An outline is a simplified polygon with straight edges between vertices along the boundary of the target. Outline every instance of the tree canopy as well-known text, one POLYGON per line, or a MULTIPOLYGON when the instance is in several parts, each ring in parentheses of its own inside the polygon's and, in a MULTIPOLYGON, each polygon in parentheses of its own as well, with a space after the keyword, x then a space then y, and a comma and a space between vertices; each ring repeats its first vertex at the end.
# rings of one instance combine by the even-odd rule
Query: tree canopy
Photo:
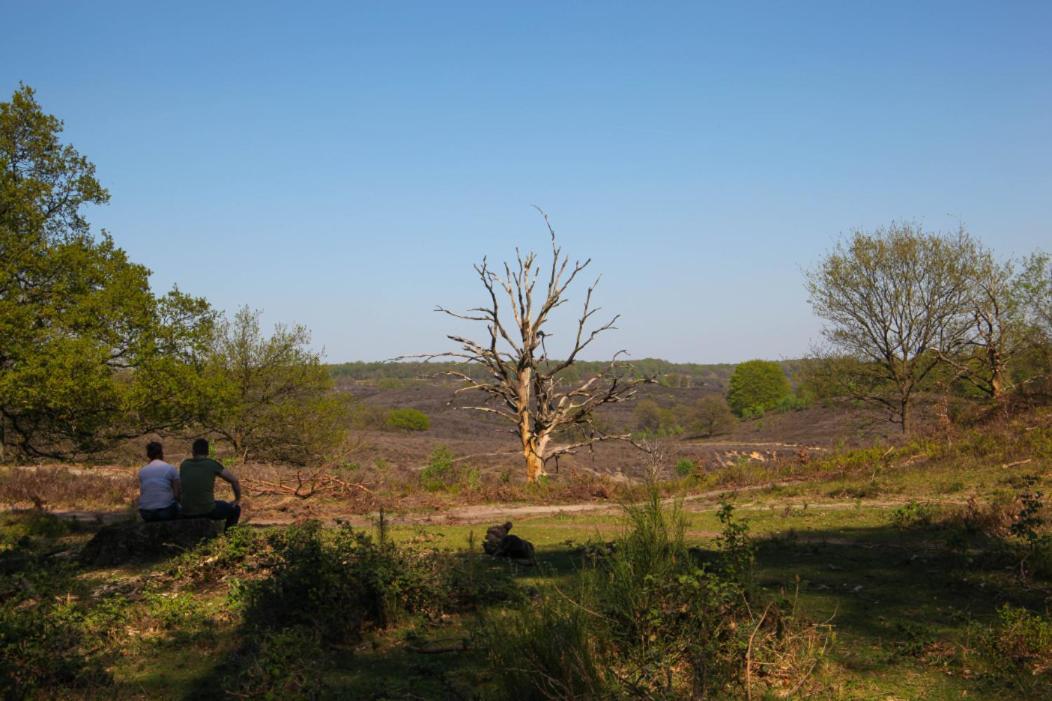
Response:
POLYGON ((786 374, 777 362, 763 360, 751 360, 737 365, 730 378, 726 402, 737 416, 746 416, 752 413, 761 413, 775 407, 792 396, 792 389, 786 374))
POLYGON ((200 421, 203 427, 227 440, 239 458, 270 459, 302 464, 339 446, 346 423, 346 403, 332 391, 333 381, 331 374, 321 363, 320 355, 309 350, 309 333, 305 327, 277 325, 270 337, 263 334, 258 313, 246 307, 239 310, 232 320, 221 321, 205 368, 200 421))
POLYGON ((106 204, 110 196, 96 178, 94 165, 70 145, 61 143, 62 121, 43 112, 32 89, 23 85, 0 108, 0 449, 32 456, 56 456, 99 449, 118 439, 184 423, 193 411, 186 387, 209 337, 213 313, 206 302, 174 290, 159 298, 150 291, 148 269, 131 261, 106 232, 94 235, 84 214, 85 206, 106 204))

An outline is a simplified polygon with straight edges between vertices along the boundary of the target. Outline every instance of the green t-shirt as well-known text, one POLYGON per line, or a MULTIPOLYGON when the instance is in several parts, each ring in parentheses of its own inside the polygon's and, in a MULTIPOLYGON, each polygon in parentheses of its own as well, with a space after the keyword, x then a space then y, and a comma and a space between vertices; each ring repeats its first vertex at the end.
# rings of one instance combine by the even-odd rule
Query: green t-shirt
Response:
POLYGON ((181 498, 182 513, 188 515, 205 515, 211 513, 214 507, 214 489, 215 477, 223 471, 223 466, 216 461, 209 458, 193 458, 182 461, 179 470, 182 493, 181 498))

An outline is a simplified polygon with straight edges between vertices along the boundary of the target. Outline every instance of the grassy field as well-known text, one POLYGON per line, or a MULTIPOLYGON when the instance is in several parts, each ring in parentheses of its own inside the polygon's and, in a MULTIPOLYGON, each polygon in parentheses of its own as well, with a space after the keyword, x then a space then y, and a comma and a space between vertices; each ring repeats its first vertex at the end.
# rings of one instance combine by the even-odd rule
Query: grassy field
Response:
MULTIPOLYGON (((841 451, 807 463, 778 466, 745 464, 660 485, 666 510, 682 512, 684 541, 703 562, 719 556, 726 525, 719 517, 723 502, 731 504, 737 521, 747 527, 755 555, 748 600, 779 603, 791 623, 811 632, 807 666, 782 683, 754 689, 756 696, 842 699, 1045 699, 1052 690, 1052 555, 1047 494, 1052 490, 1052 431, 1047 413, 937 441, 925 440, 898 447, 841 451)), ((624 543, 632 531, 620 506, 598 503, 583 511, 545 507, 547 512, 516 517, 512 531, 537 546, 535 566, 490 559, 479 548, 492 515, 450 523, 412 523, 413 512, 388 512, 381 537, 373 516, 346 515, 353 528, 408 554, 408 568, 445 583, 436 592, 362 627, 362 635, 337 642, 272 623, 255 602, 259 584, 274 581, 280 566, 265 554, 287 532, 284 526, 249 526, 176 557, 106 569, 78 565, 74 555, 93 530, 34 511, 6 514, 0 532, 0 638, 5 660, 1 669, 8 697, 144 699, 219 698, 274 698, 443 699, 506 698, 484 623, 570 598, 605 543, 624 543)), ((331 614, 322 599, 308 619, 323 627, 331 614)), ((309 596, 315 581, 327 582, 323 568, 303 574, 309 596)), ((323 537, 346 537, 347 530, 329 526, 323 537)))

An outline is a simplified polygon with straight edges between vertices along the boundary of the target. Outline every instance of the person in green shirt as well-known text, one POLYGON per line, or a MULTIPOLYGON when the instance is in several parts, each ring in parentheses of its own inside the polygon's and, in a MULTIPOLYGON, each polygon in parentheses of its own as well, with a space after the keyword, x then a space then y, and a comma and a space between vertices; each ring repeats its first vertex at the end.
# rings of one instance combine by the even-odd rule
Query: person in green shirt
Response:
POLYGON ((225 519, 227 527, 235 525, 240 517, 241 488, 238 478, 218 462, 209 457, 209 442, 205 439, 201 438, 194 441, 192 448, 193 457, 182 462, 179 469, 179 480, 181 484, 181 514, 183 518, 207 518, 216 520, 225 519), (234 495, 234 502, 228 502, 215 499, 215 480, 217 476, 230 484, 234 495))

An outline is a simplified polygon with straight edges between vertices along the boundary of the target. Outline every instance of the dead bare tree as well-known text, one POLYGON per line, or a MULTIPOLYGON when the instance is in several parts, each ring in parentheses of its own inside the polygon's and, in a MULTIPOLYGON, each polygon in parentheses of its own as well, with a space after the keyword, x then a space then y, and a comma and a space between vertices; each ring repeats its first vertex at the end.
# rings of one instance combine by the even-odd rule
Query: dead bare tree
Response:
POLYGON ((474 267, 490 299, 486 305, 458 313, 440 306, 435 310, 457 319, 483 323, 487 330, 487 340, 480 342, 458 335, 448 335, 461 349, 425 357, 429 358, 450 358, 485 368, 483 380, 456 369, 446 372, 464 383, 457 393, 483 393, 489 400, 466 408, 498 416, 514 425, 510 430, 518 436, 526 466, 527 480, 532 483, 545 473, 546 462, 605 440, 631 440, 629 434, 609 434, 594 421, 594 411, 602 405, 626 401, 635 395, 638 385, 647 380, 628 377, 620 358, 626 351, 616 353, 602 370, 582 381, 568 382, 563 373, 577 361, 579 356, 600 334, 613 329, 619 315, 592 329, 587 328, 601 308, 591 306, 598 278, 587 289, 572 348, 561 361, 550 357, 546 341, 554 335, 545 330, 554 310, 565 303, 567 290, 591 260, 570 262, 560 248, 547 215, 541 210, 551 238, 551 269, 544 278, 535 253, 522 254, 516 248, 516 268, 504 263, 502 276, 490 268, 486 258, 474 267), (572 433, 576 436, 567 443, 556 444, 554 440, 560 433, 572 433), (501 307, 506 296, 511 318, 501 307), (535 297, 537 281, 543 281, 544 286, 535 297))

